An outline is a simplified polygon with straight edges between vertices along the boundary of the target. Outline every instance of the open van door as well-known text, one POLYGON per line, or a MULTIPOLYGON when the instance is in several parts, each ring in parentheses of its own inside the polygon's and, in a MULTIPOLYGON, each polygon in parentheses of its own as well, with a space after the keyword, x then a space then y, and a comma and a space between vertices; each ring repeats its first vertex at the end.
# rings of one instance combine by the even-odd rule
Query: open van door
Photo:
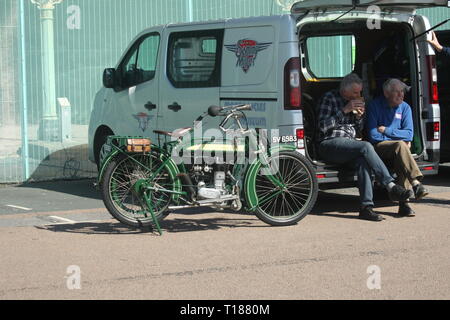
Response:
MULTIPOLYGON (((436 53, 436 59, 438 84, 439 100, 440 109, 441 131, 440 161, 441 162, 450 162, 450 73, 447 71, 450 70, 450 57, 443 54, 436 53)), ((442 46, 446 47, 450 47, 450 30, 446 30, 444 31, 436 31, 437 38, 442 46)))
POLYGON ((303 0, 305 1, 295 2, 291 9, 291 13, 295 14, 304 12, 310 10, 329 9, 345 9, 367 7, 374 5, 378 6, 381 8, 388 7, 392 9, 398 8, 403 11, 410 9, 412 11, 416 9, 441 6, 449 6, 448 0, 303 0))

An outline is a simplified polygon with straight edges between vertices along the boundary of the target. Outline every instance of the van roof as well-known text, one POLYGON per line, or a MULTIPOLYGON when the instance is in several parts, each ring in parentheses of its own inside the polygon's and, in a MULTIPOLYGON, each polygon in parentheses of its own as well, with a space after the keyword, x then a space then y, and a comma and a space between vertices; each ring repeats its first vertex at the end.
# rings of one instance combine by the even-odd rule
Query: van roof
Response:
MULTIPOLYGON (((160 32, 164 29, 187 27, 185 31, 194 30, 202 30, 214 28, 214 25, 217 25, 217 28, 242 28, 250 26, 264 26, 271 25, 280 30, 296 30, 296 26, 294 18, 291 14, 282 14, 284 15, 260 16, 256 17, 230 18, 217 20, 199 21, 201 22, 170 23, 162 25, 151 26, 143 30, 136 35, 133 41, 138 38, 144 35, 154 31, 160 32)), ((279 39, 280 42, 287 41, 294 41, 293 37, 296 32, 280 32, 279 39)))
POLYGON ((252 17, 228 18, 213 20, 198 21, 188 22, 174 22, 165 24, 161 24, 148 27, 140 31, 137 37, 146 33, 150 32, 155 29, 162 29, 176 27, 181 27, 185 26, 189 27, 193 27, 197 26, 201 28, 209 26, 212 24, 222 24, 226 23, 228 25, 235 26, 244 26, 245 24, 260 25, 275 25, 289 23, 287 22, 293 18, 290 14, 284 14, 280 15, 260 16, 252 17))
POLYGON ((218 24, 225 23, 228 25, 232 25, 237 24, 235 25, 248 24, 261 25, 278 24, 282 23, 282 21, 286 19, 290 19, 290 15, 288 13, 283 15, 279 15, 261 16, 251 17, 231 18, 227 18, 215 20, 197 21, 192 22, 174 23, 169 23, 164 26, 168 28, 172 27, 193 26, 201 26, 213 24, 218 24))

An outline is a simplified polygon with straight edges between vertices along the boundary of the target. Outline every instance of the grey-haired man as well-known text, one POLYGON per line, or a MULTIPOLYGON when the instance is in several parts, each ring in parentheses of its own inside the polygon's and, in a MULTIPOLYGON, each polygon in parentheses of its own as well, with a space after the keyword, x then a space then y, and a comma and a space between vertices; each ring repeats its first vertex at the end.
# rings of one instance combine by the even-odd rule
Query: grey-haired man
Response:
POLYGON ((395 201, 405 201, 412 196, 412 191, 394 183, 394 179, 391 175, 383 162, 375 151, 371 143, 357 139, 357 135, 363 128, 364 123, 365 105, 361 97, 363 85, 362 80, 355 74, 351 73, 343 78, 339 90, 333 90, 325 94, 319 104, 319 154, 325 162, 343 165, 354 165, 356 169, 361 207, 359 213, 359 218, 374 221, 380 221, 384 219, 373 211, 374 204, 373 199, 373 186, 371 178, 372 171, 376 178, 388 191, 390 198, 395 201))
MULTIPOLYGON (((383 86, 384 95, 376 98, 370 103, 367 114, 367 128, 369 141, 374 145, 375 150, 382 159, 392 164, 392 169, 396 173, 398 183, 407 189, 412 187, 417 200, 421 199, 426 196, 428 192, 421 182, 424 177, 420 170, 410 151, 411 143, 414 137, 414 128, 411 108, 404 100, 404 96, 407 85, 398 79, 393 78, 387 80, 383 86)), ((409 206, 408 201, 400 201, 398 214, 402 216, 414 215, 413 209, 409 206)))

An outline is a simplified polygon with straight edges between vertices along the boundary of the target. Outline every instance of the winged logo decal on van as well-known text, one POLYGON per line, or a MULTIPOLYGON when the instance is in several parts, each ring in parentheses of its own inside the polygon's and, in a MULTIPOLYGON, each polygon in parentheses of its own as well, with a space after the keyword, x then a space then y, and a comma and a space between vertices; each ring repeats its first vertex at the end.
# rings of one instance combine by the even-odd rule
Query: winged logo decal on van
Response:
POLYGON ((149 124, 150 120, 155 116, 151 116, 145 113, 142 112, 132 116, 139 122, 139 127, 144 133, 149 126, 149 124))
POLYGON ((258 43, 257 41, 248 39, 243 39, 232 45, 224 45, 229 51, 234 52, 238 60, 236 66, 242 68, 246 74, 252 65, 253 66, 257 57, 258 52, 262 51, 268 48, 272 44, 271 42, 263 43, 258 43))

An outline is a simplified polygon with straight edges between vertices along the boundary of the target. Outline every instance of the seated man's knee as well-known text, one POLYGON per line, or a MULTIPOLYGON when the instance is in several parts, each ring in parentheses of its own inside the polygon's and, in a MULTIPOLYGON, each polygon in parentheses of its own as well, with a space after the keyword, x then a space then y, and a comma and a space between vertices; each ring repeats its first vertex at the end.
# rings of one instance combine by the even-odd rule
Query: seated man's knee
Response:
POLYGON ((408 145, 405 141, 400 140, 398 141, 394 141, 392 142, 393 146, 393 150, 394 149, 396 153, 404 152, 408 152, 410 149, 408 145))
POLYGON ((372 144, 366 141, 361 141, 361 150, 360 148, 361 154, 368 154, 372 152, 375 152, 374 148, 372 144))
POLYGON ((363 156, 359 156, 361 157, 356 158, 354 162, 355 163, 355 167, 358 168, 363 168, 368 167, 368 165, 366 160, 363 156))

